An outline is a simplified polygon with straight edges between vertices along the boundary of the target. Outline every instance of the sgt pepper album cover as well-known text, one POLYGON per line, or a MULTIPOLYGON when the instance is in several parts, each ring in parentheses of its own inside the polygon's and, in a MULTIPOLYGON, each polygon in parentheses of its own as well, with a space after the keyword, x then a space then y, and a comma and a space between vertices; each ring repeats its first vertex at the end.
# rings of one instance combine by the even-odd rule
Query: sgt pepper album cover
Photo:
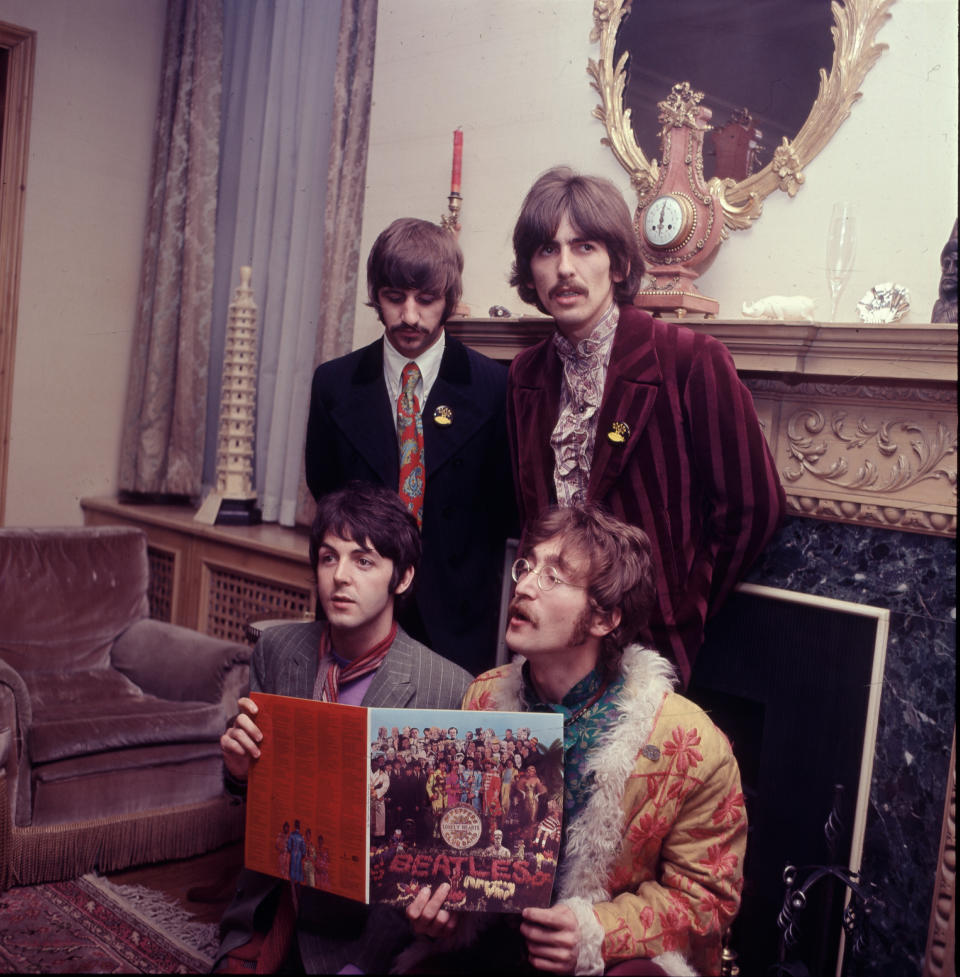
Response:
POLYGON ((249 868, 360 901, 406 906, 423 886, 452 885, 445 906, 461 911, 519 912, 524 906, 546 906, 550 903, 560 842, 563 782, 562 717, 557 714, 366 708, 255 693, 263 739, 261 757, 251 768, 248 791, 245 860, 249 868))

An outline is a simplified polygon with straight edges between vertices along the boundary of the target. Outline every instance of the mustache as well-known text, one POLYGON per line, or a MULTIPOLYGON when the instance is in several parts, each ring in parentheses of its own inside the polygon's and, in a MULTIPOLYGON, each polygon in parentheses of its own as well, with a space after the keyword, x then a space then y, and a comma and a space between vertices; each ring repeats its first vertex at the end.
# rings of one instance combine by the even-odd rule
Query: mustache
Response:
POLYGON ((514 597, 510 602, 508 606, 508 617, 516 615, 530 622, 531 618, 527 610, 527 603, 524 598, 514 597))
POLYGON ((418 324, 414 325, 403 323, 398 323, 388 327, 390 330, 394 331, 402 329, 407 330, 414 330, 418 333, 425 334, 429 331, 424 327, 418 324))
POLYGON ((549 292, 549 297, 553 298, 561 292, 575 292, 579 294, 586 294, 588 289, 574 282, 561 282, 552 287, 549 292))

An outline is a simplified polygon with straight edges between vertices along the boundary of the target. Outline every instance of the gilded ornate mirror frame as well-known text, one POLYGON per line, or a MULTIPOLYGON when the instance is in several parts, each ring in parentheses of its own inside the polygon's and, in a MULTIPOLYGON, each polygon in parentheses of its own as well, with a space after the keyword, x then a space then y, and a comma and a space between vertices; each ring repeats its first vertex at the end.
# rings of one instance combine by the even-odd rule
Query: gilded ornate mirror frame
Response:
MULTIPOLYGON (((890 17, 888 9, 895 0, 832 0, 834 51, 830 74, 821 68, 818 95, 803 126, 792 141, 785 138, 765 168, 741 181, 714 177, 707 183, 709 191, 720 200, 724 217, 724 238, 729 230, 745 229, 761 214, 763 200, 776 189, 794 196, 805 179, 803 169, 824 147, 850 113, 853 103, 861 97, 859 89, 864 77, 888 45, 873 43, 877 32, 890 17)), ((617 35, 621 22, 629 14, 633 0, 594 0, 592 42, 600 42, 600 58, 587 62, 592 86, 603 99, 592 114, 606 125, 608 136, 600 141, 609 147, 629 175, 641 201, 657 182, 659 170, 656 158, 648 160, 638 143, 631 125, 631 111, 622 104, 627 77, 628 51, 614 64, 617 35)))

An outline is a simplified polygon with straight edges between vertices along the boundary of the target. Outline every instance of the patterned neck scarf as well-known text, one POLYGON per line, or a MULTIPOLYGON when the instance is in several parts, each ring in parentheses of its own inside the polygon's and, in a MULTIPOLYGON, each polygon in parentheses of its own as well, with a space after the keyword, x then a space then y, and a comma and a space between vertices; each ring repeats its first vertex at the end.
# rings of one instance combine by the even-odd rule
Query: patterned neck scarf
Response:
POLYGON ((570 505, 585 501, 594 450, 599 411, 615 332, 619 319, 619 308, 614 302, 601 318, 591 334, 575 347, 559 331, 554 334, 554 347, 562 362, 563 372, 559 416, 550 439, 555 461, 554 478, 557 500, 560 505, 570 505))
POLYGON ((374 646, 358 658, 343 666, 338 661, 331 643, 329 626, 324 628, 321 635, 319 649, 320 666, 316 677, 313 695, 315 700, 337 703, 340 686, 348 684, 376 670, 389 652, 398 630, 398 622, 394 621, 391 630, 384 640, 374 646), (326 661, 328 667, 322 668, 326 661))

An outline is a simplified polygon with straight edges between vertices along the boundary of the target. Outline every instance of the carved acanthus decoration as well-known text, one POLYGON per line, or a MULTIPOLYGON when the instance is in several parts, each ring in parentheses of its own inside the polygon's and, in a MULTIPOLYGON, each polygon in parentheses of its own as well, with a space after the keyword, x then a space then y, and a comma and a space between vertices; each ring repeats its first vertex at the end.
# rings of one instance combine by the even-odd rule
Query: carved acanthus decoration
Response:
MULTIPOLYGON (((721 201, 725 229, 744 229, 761 214, 763 199, 777 189, 794 196, 804 181, 802 170, 820 152, 848 116, 854 103, 861 97, 860 85, 887 45, 873 43, 877 33, 890 16, 889 8, 895 0, 832 0, 831 9, 835 23, 831 29, 835 49, 829 74, 821 68, 818 94, 807 119, 792 142, 783 141, 768 166, 738 182, 715 177, 708 182, 709 191, 721 201)), ((610 147, 642 197, 656 182, 656 160, 646 156, 636 140, 632 126, 630 109, 624 107, 623 94, 627 79, 629 52, 615 60, 617 33, 622 21, 630 12, 631 0, 595 0, 590 40, 600 47, 598 60, 589 59, 587 69, 592 85, 602 100, 592 114, 606 126, 607 136, 600 141, 610 147)), ((678 75, 684 67, 678 64, 678 75)))
POLYGON ((657 161, 653 160, 649 170, 631 175, 631 183, 637 193, 638 199, 645 199, 657 185, 660 178, 660 173, 657 161))
POLYGON ((608 136, 600 140, 602 144, 609 146, 620 163, 630 175, 632 184, 639 190, 646 190, 655 185, 658 179, 636 141, 632 126, 630 109, 624 107, 623 94, 627 79, 626 66, 629 55, 624 53, 616 67, 612 66, 617 32, 621 19, 629 14, 632 0, 594 0, 594 25, 590 38, 592 43, 600 42, 601 57, 598 62, 588 59, 588 73, 592 79, 591 85, 601 95, 601 104, 594 109, 593 115, 605 124, 608 136))
POLYGON ((911 487, 923 481, 944 479, 956 491, 957 469, 943 466, 944 459, 956 454, 956 437, 941 423, 937 423, 935 432, 925 432, 920 425, 901 419, 872 423, 862 417, 858 420, 855 434, 846 430, 847 411, 836 411, 829 425, 835 444, 819 437, 827 424, 822 413, 811 408, 795 412, 788 424, 788 451, 799 464, 799 468, 783 470, 781 474, 790 481, 796 481, 805 474, 844 488, 870 492, 894 492, 911 487), (840 455, 826 469, 824 459, 837 444, 848 449, 863 449, 872 442, 883 459, 892 459, 887 463, 877 458, 863 457, 854 475, 849 479, 850 464, 840 455), (909 445, 909 454, 894 434, 899 428, 909 445))
POLYGON ((953 383, 865 384, 856 386, 818 381, 791 383, 768 377, 746 377, 784 486, 789 510, 796 515, 948 536, 956 531, 957 485, 956 391, 953 383))
POLYGON ((602 26, 607 24, 615 13, 618 7, 622 8, 620 14, 621 18, 629 15, 632 0, 623 0, 622 5, 615 0, 594 0, 594 26, 590 35, 590 43, 596 43, 600 38, 602 26))
POLYGON ((721 202, 724 217, 723 240, 729 236, 729 229, 740 230, 748 228, 751 224, 762 212, 762 201, 756 193, 751 193, 743 203, 737 205, 731 201, 728 196, 737 186, 737 182, 731 178, 725 178, 721 180, 715 178, 710 181, 709 189, 721 202))

